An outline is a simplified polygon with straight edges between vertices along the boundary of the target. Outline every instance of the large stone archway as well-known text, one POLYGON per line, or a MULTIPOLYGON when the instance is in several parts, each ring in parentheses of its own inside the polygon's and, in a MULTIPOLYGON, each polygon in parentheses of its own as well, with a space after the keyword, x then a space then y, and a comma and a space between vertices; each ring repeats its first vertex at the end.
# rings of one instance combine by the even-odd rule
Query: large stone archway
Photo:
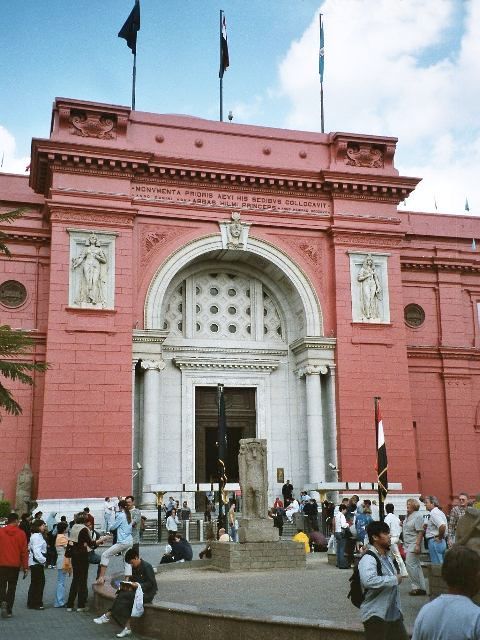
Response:
POLYGON ((142 362, 137 368, 136 385, 134 454, 143 464, 143 484, 194 484, 196 476, 195 423, 196 390, 221 383, 228 387, 253 389, 256 399, 256 437, 267 438, 269 484, 272 495, 280 490, 276 475, 279 468, 299 487, 304 484, 328 479, 328 461, 336 461, 334 354, 335 340, 322 337, 323 319, 317 294, 302 270, 284 252, 261 240, 249 238, 246 250, 225 249, 219 236, 208 236, 188 244, 170 256, 158 269, 149 288, 145 304, 145 328, 134 335, 134 359, 142 362))

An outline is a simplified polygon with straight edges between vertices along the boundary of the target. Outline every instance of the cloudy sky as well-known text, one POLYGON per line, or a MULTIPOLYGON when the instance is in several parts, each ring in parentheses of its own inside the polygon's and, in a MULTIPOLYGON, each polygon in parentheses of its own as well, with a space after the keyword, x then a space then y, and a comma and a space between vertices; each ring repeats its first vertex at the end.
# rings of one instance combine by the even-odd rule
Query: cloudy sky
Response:
MULTIPOLYGON (((218 25, 220 8, 225 9, 231 64, 224 77, 224 111, 233 110, 235 122, 320 131, 318 59, 319 37, 318 12, 324 13, 325 37, 325 93, 326 131, 348 131, 399 137, 395 164, 402 174, 424 178, 407 203, 408 210, 436 211, 463 214, 467 197, 471 215, 480 215, 480 0, 229 0, 176 0, 142 0, 142 26, 138 42, 137 109, 146 111, 189 114, 211 119, 218 119, 218 25)), ((115 37, 133 5, 133 0, 26 0, 2 3, 2 53, 0 59, 2 98, 0 105, 0 171, 23 173, 28 163, 31 137, 48 137, 52 100, 58 96, 129 105, 132 56, 124 41, 115 37)))

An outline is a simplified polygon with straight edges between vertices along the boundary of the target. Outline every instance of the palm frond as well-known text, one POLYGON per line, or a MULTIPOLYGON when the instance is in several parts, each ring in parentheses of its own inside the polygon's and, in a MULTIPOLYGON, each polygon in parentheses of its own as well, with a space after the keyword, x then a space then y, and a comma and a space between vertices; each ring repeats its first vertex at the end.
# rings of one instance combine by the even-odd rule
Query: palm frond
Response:
POLYGON ((22 414, 22 409, 20 405, 14 400, 9 390, 7 389, 0 383, 0 407, 4 408, 6 412, 12 415, 18 416, 22 414))

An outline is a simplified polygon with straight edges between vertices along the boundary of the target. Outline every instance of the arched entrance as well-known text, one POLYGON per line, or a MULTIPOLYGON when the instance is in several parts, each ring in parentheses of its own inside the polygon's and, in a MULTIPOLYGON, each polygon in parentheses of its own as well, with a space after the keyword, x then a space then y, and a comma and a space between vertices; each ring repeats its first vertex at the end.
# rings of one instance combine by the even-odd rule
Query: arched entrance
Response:
MULTIPOLYGON (((201 406, 220 382, 227 389, 238 390, 238 397, 254 399, 255 410, 244 435, 267 438, 269 483, 272 494, 278 492, 277 469, 281 468, 300 485, 326 478, 325 459, 336 460, 334 381, 334 340, 322 337, 322 314, 315 291, 301 270, 282 251, 260 240, 250 237, 247 250, 225 250, 219 238, 210 236, 189 244, 171 256, 158 270, 148 291, 145 307, 145 329, 141 334, 149 337, 148 348, 134 345, 134 356, 142 358, 143 379, 137 386, 137 406, 144 401, 135 428, 136 447, 144 468, 143 483, 193 484, 209 474, 205 466, 208 455, 207 430, 206 421, 215 419, 210 407, 210 417, 201 414, 201 406)), ((240 408, 230 407, 230 423, 240 424, 240 408)))

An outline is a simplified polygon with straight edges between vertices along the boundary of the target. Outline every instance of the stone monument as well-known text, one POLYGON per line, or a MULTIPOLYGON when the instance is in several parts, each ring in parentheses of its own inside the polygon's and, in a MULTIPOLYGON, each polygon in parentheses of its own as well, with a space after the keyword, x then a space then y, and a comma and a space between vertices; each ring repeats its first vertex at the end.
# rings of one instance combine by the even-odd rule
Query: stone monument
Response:
POLYGON ((274 526, 273 521, 268 514, 267 440, 251 438, 240 440, 239 465, 240 484, 243 501, 242 516, 239 520, 239 543, 228 542, 224 543, 216 542, 212 543, 212 555, 211 566, 222 571, 234 571, 305 568, 306 564, 306 557, 304 545, 290 540, 280 541, 278 531, 274 526))
POLYGON ((239 543, 252 542, 271 542, 279 540, 278 530, 273 525, 273 520, 268 517, 268 508, 267 491, 268 487, 267 472, 267 453, 266 440, 254 439, 241 439, 238 459, 239 465, 240 484, 243 500, 243 516, 239 521, 239 543))
POLYGON ((15 507, 18 512, 22 513, 28 510, 28 507, 31 500, 32 492, 32 482, 33 476, 31 468, 28 464, 24 464, 24 465, 20 472, 18 473, 16 487, 16 494, 15 507))

